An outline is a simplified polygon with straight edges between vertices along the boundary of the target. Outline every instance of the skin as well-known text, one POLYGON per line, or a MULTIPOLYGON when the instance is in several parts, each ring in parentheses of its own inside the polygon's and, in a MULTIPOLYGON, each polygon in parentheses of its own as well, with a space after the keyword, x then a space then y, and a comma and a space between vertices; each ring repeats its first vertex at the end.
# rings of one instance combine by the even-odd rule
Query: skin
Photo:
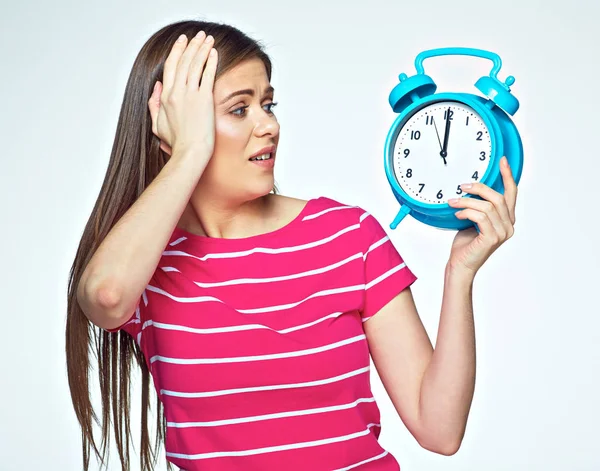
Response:
MULTIPOLYGON (((213 154, 177 226, 194 234, 218 238, 241 238, 272 231, 290 222, 301 210, 306 201, 283 196, 270 194, 274 184, 274 169, 263 167, 249 161, 250 156, 265 147, 278 144, 280 127, 272 108, 274 95, 263 62, 255 58, 243 62, 226 72, 215 81, 214 89, 215 117, 215 145, 213 154), (246 89, 252 90, 254 94, 243 94, 227 99, 231 93, 246 89)), ((170 153, 170 149, 165 146, 165 150, 170 153)))

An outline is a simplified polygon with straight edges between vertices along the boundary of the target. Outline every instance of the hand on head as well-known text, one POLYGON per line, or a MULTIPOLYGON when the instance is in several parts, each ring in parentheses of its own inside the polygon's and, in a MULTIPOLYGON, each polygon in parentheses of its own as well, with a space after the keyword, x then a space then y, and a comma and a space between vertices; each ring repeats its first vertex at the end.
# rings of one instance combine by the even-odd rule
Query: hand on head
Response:
POLYGON ((211 35, 207 37, 201 30, 188 44, 185 34, 176 42, 165 62, 163 76, 163 83, 157 81, 148 103, 152 124, 152 132, 161 139, 161 148, 171 156, 174 151, 183 152, 192 150, 210 158, 214 149, 215 133, 215 126, 213 90, 218 58, 216 49, 212 48, 214 41, 211 35))

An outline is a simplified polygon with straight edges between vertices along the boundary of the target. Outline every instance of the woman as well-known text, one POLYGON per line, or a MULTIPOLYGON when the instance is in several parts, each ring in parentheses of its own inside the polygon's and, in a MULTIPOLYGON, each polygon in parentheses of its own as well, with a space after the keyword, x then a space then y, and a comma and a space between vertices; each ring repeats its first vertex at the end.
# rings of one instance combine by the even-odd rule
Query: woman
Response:
POLYGON ((475 354, 471 289, 475 274, 493 251, 513 234, 516 185, 503 158, 504 196, 479 183, 468 190, 484 199, 462 199, 452 204, 461 210, 456 215, 478 223, 481 233, 471 229, 458 232, 447 264, 440 324, 435 352, 421 323, 409 287, 416 280, 378 222, 365 210, 322 197, 305 201, 277 194, 272 173, 280 134, 274 110, 270 60, 258 43, 231 26, 188 20, 161 29, 142 47, 128 82, 106 180, 85 230, 70 276, 66 345, 71 396, 83 434, 84 469, 88 469, 90 449, 104 461, 111 413, 122 469, 129 469, 129 398, 130 362, 134 357, 142 372, 142 429, 140 455, 142 469, 150 470, 157 451, 150 448, 147 420, 150 374, 157 392, 157 446, 164 440, 168 462, 186 470, 265 470, 400 469, 397 460, 379 445, 379 412, 369 386, 369 353, 402 421, 423 448, 449 456, 459 450, 474 390, 475 354), (92 411, 88 381, 90 332, 94 334, 102 399, 102 442, 99 448, 92 434, 92 411))

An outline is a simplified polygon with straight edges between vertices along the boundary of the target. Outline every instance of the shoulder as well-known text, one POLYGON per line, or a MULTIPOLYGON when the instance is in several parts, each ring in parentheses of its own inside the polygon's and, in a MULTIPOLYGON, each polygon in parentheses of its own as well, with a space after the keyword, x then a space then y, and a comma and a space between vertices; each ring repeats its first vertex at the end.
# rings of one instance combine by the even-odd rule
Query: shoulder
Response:
POLYGON ((341 218, 349 222, 356 223, 361 223, 366 217, 372 217, 370 213, 363 207, 349 201, 342 201, 325 196, 315 199, 314 207, 316 211, 330 212, 334 213, 337 217, 341 218))
POLYGON ((316 234, 339 233, 352 233, 351 237, 361 240, 369 240, 384 235, 385 231, 377 220, 367 209, 352 202, 342 201, 322 195, 308 200, 279 195, 275 195, 279 206, 279 218, 289 221, 300 218, 306 229, 316 234))
POLYGON ((335 213, 337 218, 344 221, 348 224, 352 224, 357 230, 357 236, 362 240, 367 242, 371 241, 384 240, 388 234, 388 232, 377 218, 369 210, 362 206, 349 202, 343 202, 327 197, 319 197, 319 203, 322 209, 319 211, 324 212, 329 210, 335 213))
POLYGON ((336 217, 340 217, 350 221, 362 217, 363 219, 369 214, 362 208, 354 204, 337 200, 323 195, 308 200, 282 195, 272 195, 274 211, 278 217, 290 219, 304 212, 306 216, 312 216, 335 212, 336 217))
POLYGON ((292 197, 279 194, 271 194, 270 197, 272 211, 276 218, 284 218, 296 215, 303 209, 307 202, 307 200, 292 197))

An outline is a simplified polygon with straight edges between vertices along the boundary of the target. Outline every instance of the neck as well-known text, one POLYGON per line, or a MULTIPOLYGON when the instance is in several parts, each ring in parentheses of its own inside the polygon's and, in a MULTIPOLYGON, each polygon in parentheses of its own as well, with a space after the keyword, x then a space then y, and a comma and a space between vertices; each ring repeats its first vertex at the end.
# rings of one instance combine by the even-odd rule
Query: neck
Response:
POLYGON ((191 233, 212 238, 241 238, 250 236, 261 232, 267 222, 267 216, 272 208, 272 194, 268 194, 249 201, 234 201, 212 197, 192 197, 188 203, 177 226, 191 233))

